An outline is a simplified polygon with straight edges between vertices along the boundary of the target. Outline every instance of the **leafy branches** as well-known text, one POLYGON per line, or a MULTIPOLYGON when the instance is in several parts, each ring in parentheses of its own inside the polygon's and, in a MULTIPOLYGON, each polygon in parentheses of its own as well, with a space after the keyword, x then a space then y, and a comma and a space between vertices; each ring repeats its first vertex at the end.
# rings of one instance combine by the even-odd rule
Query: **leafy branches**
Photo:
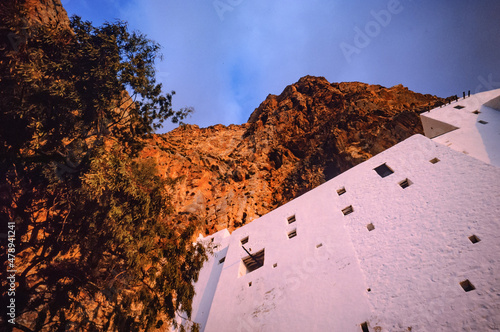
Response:
MULTIPOLYGON (((40 26, 35 29, 26 24, 27 10, 17 1, 1 4, 2 14, 1 40, 8 40, 13 34, 25 38, 14 47, 2 46, 5 51, 0 53, 0 219, 16 222, 16 261, 18 265, 16 307, 17 312, 16 327, 25 331, 53 330, 120 331, 149 330, 171 320, 178 309, 189 313, 194 292, 193 285, 205 258, 204 248, 190 243, 196 227, 191 222, 177 223, 171 213, 168 190, 173 184, 158 175, 155 163, 137 157, 145 138, 166 120, 181 121, 191 110, 174 111, 171 106, 173 92, 165 94, 155 79, 154 61, 159 57, 159 46, 139 33, 129 32, 125 23, 118 22, 96 27, 73 16, 70 31, 40 26)), ((2 243, 0 257, 3 268, 7 261, 2 243)), ((2 285, 2 307, 6 290, 5 281, 2 285)))

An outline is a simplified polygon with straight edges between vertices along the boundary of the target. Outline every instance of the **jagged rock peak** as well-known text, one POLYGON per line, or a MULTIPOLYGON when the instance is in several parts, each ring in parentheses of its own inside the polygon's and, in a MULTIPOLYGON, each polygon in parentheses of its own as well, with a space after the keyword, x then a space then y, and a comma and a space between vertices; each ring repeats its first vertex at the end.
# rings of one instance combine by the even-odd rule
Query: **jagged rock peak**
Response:
MULTIPOLYGON (((320 104, 327 107, 339 107, 339 104, 335 105, 335 101, 342 99, 349 99, 353 97, 357 98, 363 95, 366 97, 385 99, 395 99, 405 104, 405 99, 417 99, 421 101, 426 100, 430 101, 428 105, 419 105, 418 109, 415 102, 408 103, 407 108, 420 113, 434 106, 433 96, 420 94, 412 92, 401 84, 396 85, 390 88, 386 88, 380 85, 370 85, 365 83, 357 82, 329 83, 324 77, 308 76, 304 76, 297 82, 291 85, 287 86, 279 96, 271 94, 265 100, 250 116, 248 120, 249 123, 255 123, 262 115, 266 118, 271 114, 263 112, 265 110, 271 110, 277 107, 278 104, 284 100, 289 99, 300 105, 301 100, 312 98, 315 105, 320 104), (399 98, 395 98, 397 94, 399 98)), ((304 110, 304 108, 299 108, 299 110, 304 110)))
POLYGON ((330 83, 323 77, 305 76, 295 83, 286 87, 280 95, 269 95, 253 113, 246 124, 226 126, 217 125, 206 128, 195 126, 184 126, 163 135, 154 136, 145 155, 157 159, 163 174, 179 180, 172 200, 179 218, 197 218, 201 229, 207 235, 223 228, 234 229, 268 212, 378 153, 417 133, 423 133, 418 113, 440 105, 444 100, 434 96, 415 93, 402 86, 389 88, 357 82, 345 83, 330 83))

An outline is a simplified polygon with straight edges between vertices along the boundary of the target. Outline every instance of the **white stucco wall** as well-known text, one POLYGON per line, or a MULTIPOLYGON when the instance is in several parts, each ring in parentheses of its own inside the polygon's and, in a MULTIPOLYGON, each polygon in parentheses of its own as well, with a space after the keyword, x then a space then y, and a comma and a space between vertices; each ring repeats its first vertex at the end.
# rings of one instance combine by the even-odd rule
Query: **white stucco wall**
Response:
MULTIPOLYGON (((201 326, 206 331, 361 331, 360 323, 367 322, 370 331, 484 331, 500 329, 500 168, 448 148, 420 135, 416 135, 342 174, 291 202, 215 241, 221 241, 221 249, 212 263, 225 253, 225 263, 215 268, 209 261, 200 276, 195 303, 201 303, 198 298, 213 298, 206 323, 201 326), (250 241, 244 246, 253 253, 265 248, 264 266, 239 278, 242 259, 247 256, 239 242, 248 235, 250 241), (383 179, 373 169, 384 162, 395 172, 383 179), (466 293, 458 283, 468 278, 477 289, 466 293), (407 178, 413 183, 404 190, 398 183, 407 178), (341 209, 353 205, 354 213, 344 216, 341 209), (467 238, 474 234, 482 240, 475 245, 467 238), (286 218, 295 214, 297 221, 289 225, 286 218), (298 235, 290 240, 287 235, 294 228, 298 235), (337 189, 346 188, 346 193, 338 196, 337 189), (373 223, 375 229, 369 232, 366 225, 373 223), (437 157, 440 161, 434 164, 428 161, 437 157)), ((203 304, 202 316, 206 319, 207 304, 203 304)), ((194 308, 193 318, 198 316, 198 308, 194 308)))
POLYGON ((500 167, 500 150, 497 146, 500 141, 500 89, 497 89, 476 94, 469 97, 463 98, 442 107, 421 114, 421 118, 424 130, 426 136, 459 152, 470 155, 483 161, 500 167), (456 106, 462 106, 463 108, 457 110, 456 106), (434 137, 439 134, 440 136, 434 137))

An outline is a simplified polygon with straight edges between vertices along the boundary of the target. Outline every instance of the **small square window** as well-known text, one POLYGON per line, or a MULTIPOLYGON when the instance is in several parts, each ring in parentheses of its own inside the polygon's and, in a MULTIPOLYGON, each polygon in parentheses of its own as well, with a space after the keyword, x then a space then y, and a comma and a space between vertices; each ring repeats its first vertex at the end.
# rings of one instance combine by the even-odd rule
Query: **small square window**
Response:
POLYGON ((296 236, 297 236, 297 232, 295 228, 293 231, 292 229, 292 231, 288 233, 288 238, 290 239, 296 236))
POLYGON ((341 187, 343 188, 338 189, 337 192, 339 196, 345 193, 346 193, 346 191, 345 187, 341 187))
POLYGON ((395 172, 388 166, 385 163, 379 166, 374 169, 377 173, 377 174, 383 178, 388 176, 395 172))
POLYGON ((241 244, 243 245, 247 243, 248 243, 249 239, 248 235, 247 237, 246 237, 242 239, 241 240, 241 244))
POLYGON ((225 259, 225 257, 224 257, 219 260, 219 264, 220 264, 224 263, 225 259))
POLYGON ((407 177, 406 179, 400 182, 399 185, 404 189, 408 188, 409 186, 413 184, 413 182, 411 182, 407 177))
POLYGON ((488 122, 487 121, 479 120, 478 122, 481 124, 488 124, 488 122))
POLYGON ((453 108, 458 109, 463 109, 464 107, 465 106, 458 105, 453 108))
POLYGON ((480 114, 481 112, 477 110, 476 110, 471 113, 475 114, 480 114))
POLYGON ((250 288, 252 286, 252 282, 249 282, 248 285, 250 288))
POLYGON ((477 243, 481 241, 480 238, 475 235, 471 235, 473 236, 469 236, 468 238, 473 244, 477 243))
POLYGON ((288 224, 290 224, 296 221, 296 219, 295 215, 293 215, 287 218, 288 224))
POLYGON ((463 288, 465 292, 469 292, 470 291, 475 290, 475 286, 467 279, 461 282, 460 281, 460 286, 463 288))
POLYGON ((319 248, 323 246, 323 245, 324 244, 320 243, 316 245, 316 248, 319 248))
POLYGON ((263 266, 264 264, 265 253, 264 249, 263 249, 258 252, 254 254, 248 256, 242 259, 242 271, 240 271, 240 276, 244 275, 253 271, 263 266))
POLYGON ((345 215, 347 215, 353 212, 353 208, 351 204, 350 206, 347 207, 342 210, 342 213, 345 215))
POLYGON ((428 162, 432 162, 430 163, 435 164, 439 162, 441 160, 439 159, 437 157, 432 159, 428 162))
POLYGON ((276 268, 277 267, 277 263, 274 263, 273 266, 273 268, 276 268))
POLYGON ((371 223, 366 226, 369 232, 370 231, 371 231, 375 229, 374 225, 372 224, 374 223, 371 223))
POLYGON ((368 326, 367 322, 365 322, 361 324, 360 325, 362 332, 369 332, 368 326))

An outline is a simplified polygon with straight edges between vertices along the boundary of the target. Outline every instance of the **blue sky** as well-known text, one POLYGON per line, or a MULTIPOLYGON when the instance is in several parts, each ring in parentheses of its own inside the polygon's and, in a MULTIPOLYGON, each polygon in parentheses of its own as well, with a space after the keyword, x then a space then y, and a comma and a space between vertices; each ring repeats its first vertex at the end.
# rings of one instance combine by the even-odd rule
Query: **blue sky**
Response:
MULTIPOLYGON (((500 87, 500 0, 478 0, 474 1, 454 0, 431 1, 423 0, 376 0, 372 1, 352 0, 285 0, 280 2, 264 0, 61 0, 69 15, 75 14, 98 25, 106 21, 123 20, 128 22, 131 29, 140 31, 161 45, 164 60, 157 64, 157 75, 166 91, 175 90, 174 108, 192 106, 196 111, 186 122, 204 127, 221 123, 225 125, 244 123, 269 93, 280 94, 285 87, 306 75, 323 76, 331 82, 357 81, 389 87, 400 83, 416 92, 428 93, 444 97, 468 91, 472 93, 500 87)), ((167 125, 162 131, 172 129, 174 125, 167 125)))

